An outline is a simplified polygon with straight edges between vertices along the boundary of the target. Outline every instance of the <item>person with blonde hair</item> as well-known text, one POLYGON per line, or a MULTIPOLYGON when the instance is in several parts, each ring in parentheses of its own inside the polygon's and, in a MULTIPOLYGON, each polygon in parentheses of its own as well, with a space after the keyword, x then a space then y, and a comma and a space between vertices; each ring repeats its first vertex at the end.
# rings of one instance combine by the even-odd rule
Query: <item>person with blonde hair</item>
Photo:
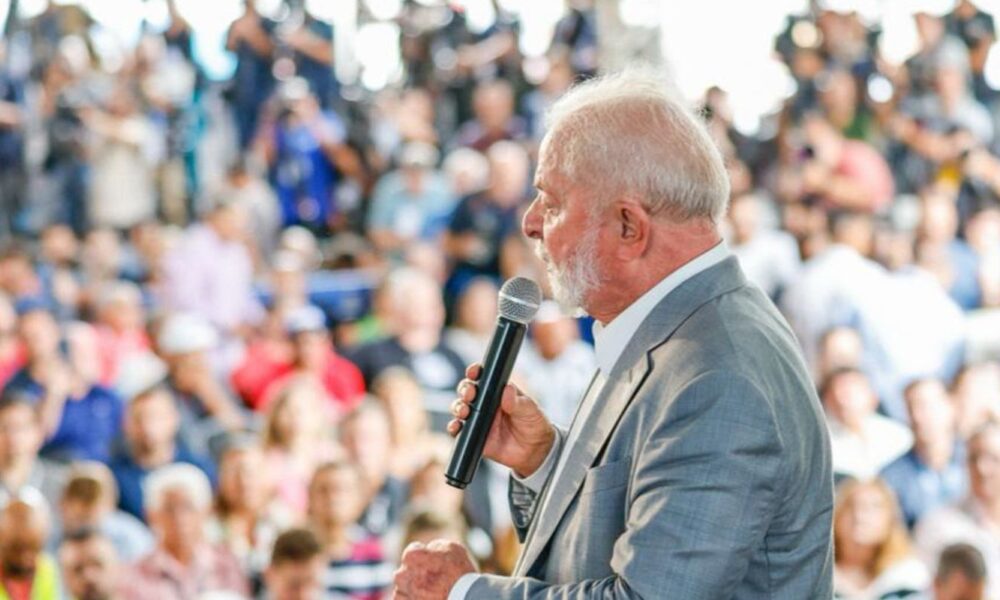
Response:
POLYGON ((835 552, 834 585, 835 598, 846 600, 873 600, 881 598, 907 598, 925 591, 931 582, 925 567, 912 551, 908 534, 898 509, 895 495, 886 483, 878 479, 863 481, 848 479, 843 482, 838 489, 834 512, 834 542, 835 552))

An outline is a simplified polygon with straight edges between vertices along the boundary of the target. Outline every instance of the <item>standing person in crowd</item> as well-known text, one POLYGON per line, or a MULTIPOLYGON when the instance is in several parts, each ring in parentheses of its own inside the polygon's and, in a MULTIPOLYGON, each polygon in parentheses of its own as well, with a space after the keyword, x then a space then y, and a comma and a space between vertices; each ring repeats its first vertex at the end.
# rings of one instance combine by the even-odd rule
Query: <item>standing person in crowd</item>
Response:
POLYGON ((105 535, 96 530, 84 528, 65 536, 60 546, 58 556, 63 586, 73 600, 113 600, 121 596, 124 585, 122 578, 124 568, 120 563, 113 544, 105 535))
POLYGON ((274 47, 273 34, 277 24, 273 21, 264 17, 257 11, 256 0, 244 0, 244 13, 230 25, 226 38, 226 49, 236 54, 236 70, 230 85, 230 90, 233 112, 237 127, 239 147, 245 150, 249 145, 256 131, 260 111, 274 86, 274 77, 271 70, 274 47))
POLYGON ((971 435, 990 422, 1000 422, 1000 366, 996 362, 982 361, 965 365, 956 375, 952 382, 950 394, 955 407, 958 435, 964 440, 968 440, 971 435))
POLYGON ((499 288, 494 281, 486 277, 480 277, 469 282, 456 301, 454 323, 445 331, 445 340, 461 357, 468 365, 482 360, 496 327, 499 288))
POLYGON ((37 498, 33 502, 42 502, 37 504, 20 499, 12 500, 0 509, 0 597, 6 600, 55 599, 59 597, 59 575, 55 561, 44 550, 49 528, 49 519, 43 499, 37 498))
POLYGON ((955 410, 943 384, 935 379, 916 380, 905 389, 904 396, 907 403, 914 443, 911 450, 884 468, 880 475, 897 495, 906 525, 911 528, 923 515, 939 506, 950 504, 966 496, 968 484, 966 474, 964 445, 957 435, 955 410))
POLYGON ((227 549, 210 544, 206 539, 206 527, 212 504, 212 494, 209 482, 202 471, 192 465, 182 464, 171 464, 155 470, 143 483, 144 506, 156 538, 156 548, 132 566, 126 577, 126 590, 122 596, 137 600, 185 600, 198 597, 202 594, 225 591, 246 596, 249 591, 246 575, 242 572, 236 559, 227 549))
POLYGON ((295 528, 283 532, 275 541, 269 564, 265 573, 266 595, 267 600, 319 600, 325 593, 323 578, 325 566, 323 558, 323 548, 313 532, 304 528, 295 528))
POLYGON ((315 531, 320 542, 326 562, 323 580, 327 595, 341 596, 355 600, 381 600, 392 579, 392 569, 380 540, 363 529, 358 523, 364 509, 363 475, 359 466, 346 460, 321 465, 315 472, 309 487, 309 520, 311 529, 315 531))
POLYGON ((898 511, 894 494, 884 483, 877 479, 868 482, 846 481, 839 487, 834 511, 835 551, 835 597, 844 600, 879 598, 914 598, 929 587, 930 580, 927 569, 911 551, 907 532, 898 511))

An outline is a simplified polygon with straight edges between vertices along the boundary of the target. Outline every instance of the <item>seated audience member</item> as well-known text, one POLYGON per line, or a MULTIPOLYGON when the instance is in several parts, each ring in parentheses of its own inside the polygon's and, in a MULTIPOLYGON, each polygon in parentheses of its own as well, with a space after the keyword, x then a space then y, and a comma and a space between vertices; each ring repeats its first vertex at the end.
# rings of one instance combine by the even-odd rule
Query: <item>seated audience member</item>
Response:
POLYGON ((43 435, 38 413, 30 402, 17 394, 5 393, 0 396, 0 505, 16 497, 25 489, 36 489, 46 498, 58 498, 66 479, 66 468, 60 464, 38 456, 38 452, 42 445, 43 435))
POLYGON ((994 362, 980 362, 964 366, 956 375, 951 385, 951 397, 955 405, 958 431, 961 438, 966 440, 977 430, 990 421, 1000 421, 1000 365, 994 362))
POLYGON ((263 437, 264 463, 268 472, 273 474, 276 499, 296 515, 305 515, 307 506, 309 480, 318 466, 339 456, 339 450, 330 434, 330 419, 326 418, 323 390, 316 381, 310 378, 294 378, 283 385, 269 406, 263 437))
POLYGON ((63 586, 73 600, 114 600, 121 597, 122 578, 122 569, 112 541, 95 529, 82 528, 64 537, 60 545, 58 554, 63 586))
POLYGON ((298 528, 288 530, 279 535, 274 543, 269 564, 264 574, 266 593, 264 597, 268 600, 318 600, 324 596, 323 576, 325 565, 323 557, 323 550, 316 536, 309 529, 298 528))
POLYGON ((98 385, 81 369, 82 365, 72 359, 81 357, 87 353, 74 352, 73 338, 68 339, 70 350, 70 360, 64 359, 61 347, 61 332, 54 316, 39 302, 25 306, 20 318, 19 332, 26 351, 26 364, 7 384, 5 391, 20 394, 32 401, 39 410, 46 437, 42 452, 48 456, 60 460, 81 459, 106 461, 109 455, 109 445, 120 430, 122 407, 121 399, 111 390, 98 385))
POLYGON ((180 413, 181 422, 180 435, 184 442, 193 452, 208 454, 210 439, 227 431, 240 430, 244 424, 244 419, 235 402, 228 394, 217 378, 210 359, 210 352, 218 346, 218 335, 208 322, 193 314, 181 313, 169 316, 162 324, 157 335, 157 350, 167 365, 168 373, 166 385, 176 400, 180 413))
POLYGON ((114 548, 116 556, 125 562, 130 562, 149 552, 153 546, 153 538, 148 529, 135 516, 116 508, 118 495, 113 476, 108 467, 99 463, 80 463, 72 467, 69 480, 62 492, 59 503, 59 511, 61 518, 61 535, 53 537, 64 538, 79 530, 94 530, 110 541, 114 548))
POLYGON ((359 523, 373 535, 385 536, 400 526, 408 492, 406 483, 390 474, 392 443, 392 437, 389 419, 383 406, 377 400, 368 400, 357 407, 340 425, 340 440, 348 458, 359 467, 362 474, 362 485, 360 491, 365 508, 359 523))
POLYGON ((465 364, 470 364, 482 361, 489 343, 496 328, 498 299, 498 287, 492 279, 481 277, 471 281, 458 297, 455 307, 454 324, 445 331, 444 339, 460 356, 465 364))
POLYGON ((314 377, 322 385, 334 414, 338 418, 351 410, 360 401, 365 389, 364 380, 360 371, 353 363, 334 352, 331 340, 327 330, 326 317, 317 306, 307 305, 291 311, 285 319, 285 328, 291 344, 291 356, 288 362, 267 364, 244 362, 233 375, 234 379, 242 384, 245 396, 254 410, 263 410, 277 389, 290 378, 302 376, 314 377))
POLYGON ((928 510, 960 500, 967 492, 964 448, 956 433, 954 408, 944 385, 936 379, 922 379, 911 383, 904 392, 914 439, 914 446, 910 451, 890 464, 882 471, 881 476, 897 495, 906 524, 911 528, 928 510))
POLYGON ((272 546, 279 532, 292 523, 291 514, 272 501, 273 493, 273 482, 264 462, 260 446, 253 437, 231 434, 220 454, 218 462, 218 486, 214 514, 209 524, 209 537, 211 541, 227 548, 238 560, 243 570, 250 578, 253 589, 259 591, 262 574, 267 565, 272 546))
POLYGON ((588 388, 597 366, 593 347, 580 340, 578 323, 575 319, 565 316, 557 304, 551 301, 545 301, 531 324, 532 339, 522 353, 516 367, 516 372, 526 389, 539 403, 553 424, 566 428, 570 425, 578 404, 588 388))
POLYGON ((55 562, 44 550, 49 530, 49 519, 42 498, 35 498, 31 503, 18 499, 10 501, 0 511, 0 598, 13 600, 34 599, 59 599, 59 575, 55 562))
POLYGON ((123 428, 124 442, 119 453, 113 457, 109 464, 119 489, 119 507, 140 519, 144 518, 144 481, 151 472, 159 468, 176 462, 193 464, 210 476, 214 476, 214 469, 208 460, 189 451, 178 439, 180 420, 174 399, 162 384, 139 392, 128 404, 123 428))
POLYGON ((156 546, 152 552, 134 564, 127 575, 124 597, 137 600, 186 600, 210 593, 226 591, 246 596, 249 591, 246 579, 235 557, 224 548, 211 545, 206 539, 206 527, 212 504, 212 493, 208 478, 196 467, 185 464, 171 464, 156 470, 143 482, 145 507, 156 538, 156 546))
POLYGON ((834 580, 835 596, 840 599, 901 598, 914 597, 928 587, 930 582, 927 569, 911 551, 907 532, 898 512, 895 496, 883 482, 876 479, 865 482, 847 480, 839 487, 834 512, 834 537, 835 557, 834 580))
POLYGON ((0 290, 0 391, 5 386, 7 382, 23 365, 25 359, 24 350, 17 334, 17 327, 18 319, 14 306, 8 296, 0 290))
POLYGON ((867 479, 874 476, 883 468, 909 450, 912 445, 912 435, 905 426, 876 413, 878 400, 866 376, 860 371, 853 369, 840 369, 830 374, 821 386, 820 395, 825 409, 830 430, 834 472, 837 477, 847 476, 859 479, 867 479))
POLYGON ((987 598, 1000 597, 1000 547, 997 543, 997 533, 1000 529, 1000 425, 990 422, 974 433, 967 443, 967 464, 970 487, 970 495, 961 502, 931 511, 918 522, 914 530, 914 540, 922 558, 927 566, 934 566, 943 549, 949 545, 957 543, 966 543, 972 545, 981 553, 987 568, 987 598))
POLYGON ((942 552, 939 560, 933 587, 933 595, 927 600, 986 600, 986 567, 981 554, 975 547, 967 544, 956 544, 947 547, 942 552))
POLYGON ((348 460, 323 464, 314 473, 309 489, 309 516, 310 528, 315 531, 320 542, 326 564, 323 580, 327 596, 350 598, 354 600, 377 600, 383 597, 392 580, 392 568, 386 557, 381 541, 358 524, 364 510, 363 477, 359 467, 348 460))
POLYGON ((465 365, 461 358, 442 338, 445 313, 440 287, 431 277, 412 268, 402 268, 389 275, 387 294, 391 308, 390 329, 391 337, 359 345, 348 352, 348 356, 361 370, 368 386, 386 369, 396 366, 406 367, 413 373, 425 392, 426 407, 436 418, 434 424, 440 430, 450 418, 447 411, 457 385, 464 375, 465 365))

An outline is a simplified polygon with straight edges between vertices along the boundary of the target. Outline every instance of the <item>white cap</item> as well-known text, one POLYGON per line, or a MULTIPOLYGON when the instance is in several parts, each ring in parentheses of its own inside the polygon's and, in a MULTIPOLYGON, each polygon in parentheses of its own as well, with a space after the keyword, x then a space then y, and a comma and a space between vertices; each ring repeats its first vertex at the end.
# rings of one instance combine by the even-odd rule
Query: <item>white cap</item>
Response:
POLYGON ((151 352, 144 352, 126 358, 120 366, 119 373, 114 385, 115 389, 121 397, 127 401, 160 383, 167 377, 168 371, 164 362, 151 352))
POLYGON ((160 331, 157 340, 160 351, 164 354, 176 355, 208 350, 215 348, 218 343, 218 335, 210 323, 202 317, 192 313, 177 313, 167 318, 160 331))

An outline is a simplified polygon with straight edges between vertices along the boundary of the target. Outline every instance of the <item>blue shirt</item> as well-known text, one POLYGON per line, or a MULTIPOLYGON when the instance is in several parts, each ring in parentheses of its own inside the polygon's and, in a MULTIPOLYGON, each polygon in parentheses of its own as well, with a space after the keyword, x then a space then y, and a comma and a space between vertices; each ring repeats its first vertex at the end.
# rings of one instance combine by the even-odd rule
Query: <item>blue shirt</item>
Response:
MULTIPOLYGON (((111 443, 120 433, 123 410, 123 402, 115 392, 101 386, 93 386, 81 397, 70 397, 66 399, 57 429, 43 446, 41 453, 47 457, 62 460, 93 460, 105 462, 109 459, 111 443)), ((24 396, 34 403, 40 402, 46 393, 44 387, 32 378, 27 368, 23 368, 9 381, 4 391, 24 396)))
POLYGON ((885 467, 880 475, 896 493, 907 526, 912 527, 924 514, 937 507, 959 501, 967 494, 968 488, 967 470, 965 464, 965 452, 960 442, 956 442, 955 449, 947 466, 941 471, 935 471, 923 463, 913 449, 885 467))
MULTIPOLYGON (((119 490, 119 508, 145 521, 142 484, 151 471, 136 464, 131 456, 125 453, 116 456, 110 461, 109 466, 116 480, 119 490)), ((173 463, 184 463, 191 464, 202 470, 214 485, 215 471, 214 467, 209 460, 191 453, 185 449, 178 447, 174 455, 173 463)))

